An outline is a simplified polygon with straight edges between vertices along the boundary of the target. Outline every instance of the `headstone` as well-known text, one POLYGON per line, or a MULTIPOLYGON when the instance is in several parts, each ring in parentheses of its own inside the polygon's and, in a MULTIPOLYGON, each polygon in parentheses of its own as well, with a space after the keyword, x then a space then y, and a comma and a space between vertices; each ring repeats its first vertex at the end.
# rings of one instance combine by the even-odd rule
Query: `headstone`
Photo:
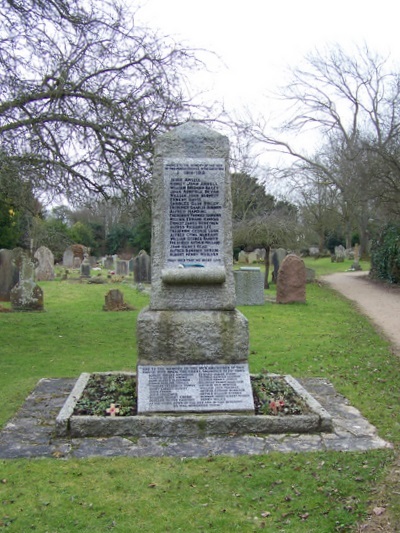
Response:
POLYGON ((265 248, 259 248, 253 251, 256 253, 257 259, 259 261, 263 261, 264 263, 265 259, 266 252, 265 248))
POLYGON ((73 261, 73 263, 72 268, 76 269, 80 269, 82 263, 82 259, 78 256, 74 256, 73 261))
POLYGON ((248 263, 248 254, 243 250, 241 250, 238 255, 238 262, 241 263, 245 264, 248 263))
POLYGON ((345 248, 341 245, 337 246, 336 246, 334 250, 335 252, 336 262, 344 262, 345 258, 345 248))
POLYGON ((257 253, 254 251, 253 251, 248 254, 248 262, 250 265, 258 262, 259 260, 257 253))
POLYGON ((309 255, 312 257, 318 257, 320 252, 319 251, 319 247, 314 245, 309 247, 309 255))
POLYGON ((316 277, 316 273, 314 269, 306 267, 306 282, 308 283, 312 283, 315 281, 316 277))
POLYGON ((114 269, 114 258, 111 256, 106 256, 105 260, 104 261, 104 268, 108 269, 106 270, 110 270, 114 269))
POLYGON ((19 271, 19 280, 16 286, 11 291, 10 296, 11 306, 14 311, 39 311, 43 310, 43 290, 34 282, 34 264, 27 254, 22 254, 18 260, 21 261, 19 271))
POLYGON ((118 259, 116 262, 116 275, 123 276, 128 276, 129 274, 129 261, 118 259))
POLYGON ((73 251, 70 246, 69 248, 68 248, 64 251, 63 258, 63 266, 66 268, 72 268, 73 266, 74 255, 73 251))
POLYGON ((152 287, 150 305, 140 313, 137 323, 138 359, 138 413, 191 411, 195 412, 216 411, 255 412, 248 368, 248 324, 246 319, 235 307, 235 292, 232 259, 231 193, 229 167, 229 143, 227 138, 192 121, 160 137, 156 142, 153 179, 152 264, 152 287))
POLYGON ((285 304, 297 302, 304 303, 306 302, 306 268, 303 260, 294 254, 289 254, 284 259, 279 269, 277 283, 277 289, 276 302, 285 304))
POLYGON ((264 288, 264 276, 260 269, 256 267, 241 267, 240 270, 235 270, 234 272, 236 296, 236 305, 262 305, 265 303, 264 288))
POLYGON ((149 256, 145 250, 141 250, 138 255, 134 260, 134 278, 136 283, 151 283, 151 260, 149 256))
POLYGON ((91 274, 91 265, 89 259, 87 255, 86 254, 80 266, 80 277, 83 278, 90 278, 91 274))
POLYGON ((278 248, 272 252, 272 261, 273 267, 272 280, 275 284, 277 282, 277 278, 279 269, 282 262, 287 255, 287 251, 286 250, 282 248, 278 248))
POLYGON ((359 263, 359 246, 357 243, 354 248, 354 260, 350 268, 350 270, 354 271, 358 271, 362 270, 362 268, 359 263))
POLYGON ((18 250, 23 251, 20 249, 9 250, 5 249, 0 249, 0 301, 6 302, 10 302, 10 294, 13 287, 18 283, 19 277, 19 268, 14 264, 14 259, 18 250))
POLYGON ((116 289, 111 289, 105 296, 105 303, 102 310, 109 311, 119 311, 132 310, 133 308, 124 302, 123 294, 120 290, 116 289))
POLYGON ((54 257, 51 251, 45 246, 40 246, 36 251, 34 255, 35 259, 38 261, 37 265, 35 269, 35 277, 36 281, 49 281, 53 280, 55 276, 54 267, 54 257))

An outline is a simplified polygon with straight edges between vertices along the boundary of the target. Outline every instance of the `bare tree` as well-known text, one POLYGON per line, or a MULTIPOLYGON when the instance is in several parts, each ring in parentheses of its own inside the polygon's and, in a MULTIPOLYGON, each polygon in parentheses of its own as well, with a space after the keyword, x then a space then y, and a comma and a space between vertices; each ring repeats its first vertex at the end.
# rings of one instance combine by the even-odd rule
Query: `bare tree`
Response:
POLYGON ((372 202, 382 204, 399 195, 400 186, 399 135, 399 102, 400 90, 399 75, 390 72, 388 61, 374 54, 366 47, 353 56, 347 54, 338 46, 326 54, 315 53, 308 56, 305 67, 293 69, 291 82, 283 92, 283 98, 290 106, 290 114, 282 129, 282 133, 295 136, 297 140, 311 130, 317 130, 323 140, 318 150, 312 155, 304 148, 295 148, 295 142, 280 139, 268 132, 266 125, 261 121, 248 124, 247 128, 256 140, 267 145, 272 149, 293 156, 295 163, 290 172, 285 168, 284 176, 297 176, 298 165, 311 176, 318 176, 330 188, 334 187, 339 191, 344 219, 349 235, 356 216, 364 250, 367 233, 368 212, 372 202))
POLYGON ((135 13, 117 0, 89 0, 82 2, 75 0, 0 0, 0 141, 1 151, 37 189, 67 196, 70 201, 80 202, 93 193, 100 194, 107 198, 117 194, 139 197, 147 194, 153 142, 156 135, 180 121, 188 105, 182 89, 185 75, 198 64, 194 53, 178 45, 171 39, 135 25, 135 13))

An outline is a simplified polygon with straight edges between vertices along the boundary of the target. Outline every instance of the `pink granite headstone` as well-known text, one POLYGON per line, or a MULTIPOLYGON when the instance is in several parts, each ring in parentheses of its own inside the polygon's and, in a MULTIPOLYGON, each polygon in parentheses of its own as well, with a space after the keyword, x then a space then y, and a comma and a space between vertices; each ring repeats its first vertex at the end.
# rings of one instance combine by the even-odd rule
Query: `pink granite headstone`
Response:
POLYGON ((294 254, 289 254, 283 260, 279 269, 277 283, 277 292, 276 303, 293 303, 295 302, 306 303, 306 269, 303 260, 294 254))

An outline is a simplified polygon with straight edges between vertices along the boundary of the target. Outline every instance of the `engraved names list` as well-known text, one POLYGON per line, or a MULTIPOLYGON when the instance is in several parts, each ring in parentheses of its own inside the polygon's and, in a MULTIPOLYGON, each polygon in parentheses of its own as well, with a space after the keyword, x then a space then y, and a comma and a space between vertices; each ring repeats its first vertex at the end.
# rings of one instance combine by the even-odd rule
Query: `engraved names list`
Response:
POLYGON ((206 265, 212 263, 221 263, 223 259, 223 222, 222 218, 224 199, 225 163, 223 159, 167 159, 164 164, 164 174, 167 190, 167 207, 168 211, 166 236, 167 234, 166 251, 167 263, 198 263, 206 265))
POLYGON ((160 366, 140 366, 138 377, 142 387, 147 393, 140 396, 138 406, 139 412, 197 411, 202 411, 250 410, 254 408, 253 403, 247 400, 252 397, 247 365, 237 364, 233 365, 182 365, 160 366))

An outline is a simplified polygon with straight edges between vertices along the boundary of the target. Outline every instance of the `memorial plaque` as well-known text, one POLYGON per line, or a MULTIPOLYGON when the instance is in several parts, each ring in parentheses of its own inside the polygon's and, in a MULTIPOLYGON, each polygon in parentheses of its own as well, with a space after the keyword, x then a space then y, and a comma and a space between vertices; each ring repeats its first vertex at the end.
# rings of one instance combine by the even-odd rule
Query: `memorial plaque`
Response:
POLYGON ((166 188, 166 207, 168 216, 166 218, 166 267, 172 267, 177 264, 195 264, 205 266, 212 264, 223 264, 223 217, 225 173, 225 163, 223 159, 214 158, 194 159, 171 159, 167 158, 164 163, 164 173, 166 188))
POLYGON ((138 366, 138 413, 175 412, 245 411, 254 411, 254 407, 250 377, 247 364, 228 364, 208 365, 202 365, 138 366))

